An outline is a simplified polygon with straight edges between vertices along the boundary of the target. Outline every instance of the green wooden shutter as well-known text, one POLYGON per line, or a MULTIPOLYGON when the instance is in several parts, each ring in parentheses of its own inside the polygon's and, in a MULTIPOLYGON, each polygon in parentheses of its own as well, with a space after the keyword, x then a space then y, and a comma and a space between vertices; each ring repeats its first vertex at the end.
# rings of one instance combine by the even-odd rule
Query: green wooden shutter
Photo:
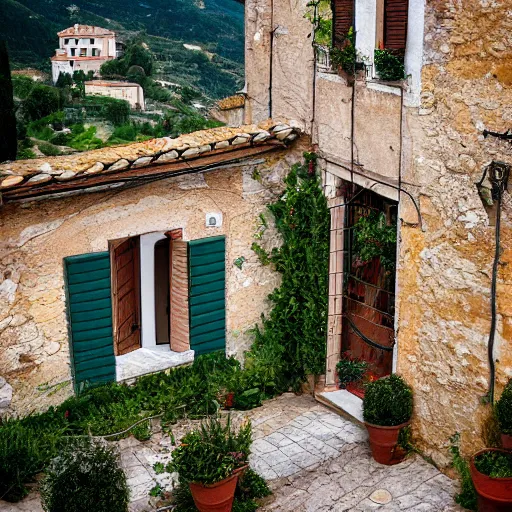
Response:
POLYGON ((115 380, 115 361, 113 341, 110 263, 110 252, 101 252, 64 258, 65 268, 67 303, 72 369, 75 391, 79 392, 85 387, 115 380))
POLYGON ((225 236, 219 236, 189 242, 189 288, 190 347, 198 355, 225 348, 225 330, 226 326, 225 303, 225 236))

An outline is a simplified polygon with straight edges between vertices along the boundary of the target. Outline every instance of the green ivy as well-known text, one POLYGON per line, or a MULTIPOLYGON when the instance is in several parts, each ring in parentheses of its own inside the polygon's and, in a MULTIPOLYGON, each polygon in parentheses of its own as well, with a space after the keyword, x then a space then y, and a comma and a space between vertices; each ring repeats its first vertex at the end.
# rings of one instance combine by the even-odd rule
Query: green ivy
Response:
POLYGON ((385 215, 381 212, 373 211, 367 215, 359 218, 354 227, 354 246, 353 251, 363 263, 369 262, 375 258, 379 258, 382 265, 387 271, 394 271, 396 263, 396 244, 397 240, 396 229, 396 223, 387 226, 385 215))
POLYGON ((510 379, 504 389, 500 398, 496 403, 495 409, 501 432, 507 434, 512 435, 512 379, 510 379))
POLYGON ((374 55, 374 63, 380 79, 387 81, 397 81, 405 79, 405 70, 403 62, 403 59, 395 55, 388 50, 382 49, 376 49, 374 55))
POLYGON ((468 462, 464 459, 460 453, 460 433, 456 432, 450 439, 450 448, 449 450, 452 456, 452 463, 454 468, 459 474, 461 481, 461 492, 455 496, 456 503, 469 510, 476 511, 477 509, 477 494, 471 478, 470 470, 468 462))
POLYGON ((325 370, 326 339, 328 296, 329 220, 327 203, 315 171, 315 155, 305 153, 306 163, 294 165, 285 180, 286 189, 279 199, 268 207, 274 218, 276 227, 283 240, 282 246, 268 254, 259 245, 253 244, 264 265, 269 261, 282 276, 282 284, 269 295, 273 308, 268 317, 262 317, 262 328, 255 327, 256 340, 248 356, 257 359, 263 350, 269 350, 272 359, 282 361, 283 371, 277 378, 284 379, 293 386, 304 380, 307 374, 323 374, 325 370))

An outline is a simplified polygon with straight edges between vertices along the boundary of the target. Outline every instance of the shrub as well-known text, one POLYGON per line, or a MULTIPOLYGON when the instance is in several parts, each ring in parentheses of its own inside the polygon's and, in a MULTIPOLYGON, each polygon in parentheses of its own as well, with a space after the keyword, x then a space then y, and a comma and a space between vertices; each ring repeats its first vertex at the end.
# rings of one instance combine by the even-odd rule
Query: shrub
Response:
POLYGON ((59 110, 60 102, 59 90, 56 88, 47 86, 40 84, 35 84, 23 104, 23 109, 25 116, 28 120, 37 120, 49 115, 59 110))
POLYGON ((512 453, 506 453, 498 451, 487 451, 475 457, 474 461, 476 469, 481 473, 492 478, 512 478, 512 453))
POLYGON ((346 356, 337 363, 336 368, 341 387, 345 387, 349 383, 353 382, 357 382, 361 380, 365 372, 368 368, 368 362, 358 359, 353 359, 347 356, 346 356))
POLYGON ((61 154, 61 152, 59 148, 54 145, 50 143, 49 143, 44 142, 37 145, 39 149, 44 155, 49 156, 57 156, 61 154))
POLYGON ((26 99, 34 87, 35 83, 30 77, 21 75, 17 75, 12 77, 12 82, 14 95, 22 100, 26 99))
POLYGON ((397 81, 405 79, 405 70, 403 60, 389 51, 384 49, 376 49, 374 55, 374 62, 377 73, 382 80, 389 81, 397 81))
POLYGON ((512 435, 512 378, 508 382, 495 406, 496 416, 498 420, 501 432, 507 434, 512 435))
POLYGON ((5 420, 0 426, 0 498, 9 501, 20 501, 28 492, 25 484, 32 479, 34 475, 42 471, 55 450, 62 433, 61 429, 49 430, 35 429, 29 425, 25 425, 15 420, 5 420))
POLYGON ((369 383, 366 388, 363 403, 363 413, 364 421, 375 425, 384 426, 396 426, 409 421, 412 415, 413 407, 413 396, 411 388, 400 376, 394 374, 369 383))
POLYGON ((70 138, 70 134, 61 132, 53 135, 50 140, 51 144, 62 146, 64 146, 68 144, 70 138))
POLYGON ((117 455, 113 448, 87 439, 73 442, 66 446, 52 462, 49 467, 41 486, 41 495, 43 507, 46 512, 89 512, 93 510, 97 512, 124 512, 128 511, 129 491, 123 470, 119 467, 117 455))
POLYGON ((352 26, 345 37, 344 41, 342 41, 340 47, 334 47, 330 49, 330 56, 332 65, 336 67, 341 67, 345 73, 350 75, 354 74, 356 62, 355 33, 352 26))
POLYGON ((121 125, 128 122, 131 109, 129 104, 127 101, 123 100, 110 99, 106 104, 104 108, 104 114, 105 118, 113 124, 117 126, 121 125))
POLYGON ((194 482, 206 484, 213 484, 231 476, 234 470, 247 464, 252 439, 251 426, 249 422, 242 426, 237 434, 231 427, 230 417, 224 426, 219 419, 211 418, 202 423, 199 429, 187 433, 182 439, 181 445, 172 452, 172 461, 167 470, 179 472, 180 480, 187 482, 194 482))
POLYGON ((30 122, 27 127, 27 131, 28 135, 40 140, 50 141, 54 134, 54 130, 58 129, 62 129, 64 118, 64 112, 60 111, 51 114, 40 119, 30 122))

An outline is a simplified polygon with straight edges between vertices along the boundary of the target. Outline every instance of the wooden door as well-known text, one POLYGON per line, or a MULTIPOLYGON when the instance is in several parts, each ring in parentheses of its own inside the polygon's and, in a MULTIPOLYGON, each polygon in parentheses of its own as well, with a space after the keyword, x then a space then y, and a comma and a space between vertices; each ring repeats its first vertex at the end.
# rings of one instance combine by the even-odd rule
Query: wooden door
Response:
POLYGON ((123 355, 141 347, 140 278, 140 248, 139 237, 135 237, 113 243, 111 248, 112 264, 112 275, 115 339, 114 347, 116 355, 123 355))

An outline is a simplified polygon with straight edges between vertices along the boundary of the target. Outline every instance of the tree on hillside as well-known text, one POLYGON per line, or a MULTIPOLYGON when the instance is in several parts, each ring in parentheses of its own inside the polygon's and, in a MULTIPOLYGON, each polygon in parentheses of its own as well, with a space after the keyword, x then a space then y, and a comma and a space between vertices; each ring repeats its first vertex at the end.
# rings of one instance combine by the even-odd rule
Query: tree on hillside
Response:
POLYGON ((17 152, 17 140, 16 121, 14 109, 13 92, 8 54, 5 41, 0 41, 0 117, 1 121, 0 126, 0 162, 7 160, 15 160, 17 152))
POLYGON ((60 98, 59 91, 57 88, 39 84, 35 84, 32 90, 26 99, 23 104, 23 109, 24 115, 27 121, 37 120, 49 115, 54 112, 58 111, 60 107, 60 98))

